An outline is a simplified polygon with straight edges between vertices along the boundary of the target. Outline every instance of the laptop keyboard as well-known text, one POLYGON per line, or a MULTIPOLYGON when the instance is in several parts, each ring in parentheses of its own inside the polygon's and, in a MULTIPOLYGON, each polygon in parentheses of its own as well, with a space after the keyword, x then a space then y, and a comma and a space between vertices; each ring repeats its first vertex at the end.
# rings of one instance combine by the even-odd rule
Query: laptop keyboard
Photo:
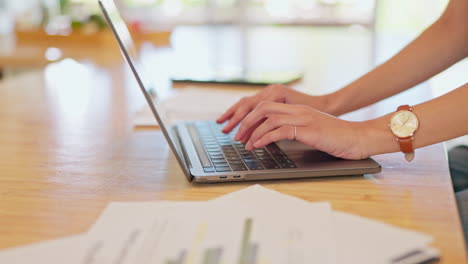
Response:
POLYGON ((204 170, 206 173, 215 172, 224 172, 237 171, 258 170, 275 169, 296 168, 296 166, 276 144, 271 144, 263 148, 257 149, 250 151, 245 150, 245 145, 233 139, 236 130, 228 134, 221 133, 222 126, 212 121, 198 121, 188 126, 188 128, 204 170))

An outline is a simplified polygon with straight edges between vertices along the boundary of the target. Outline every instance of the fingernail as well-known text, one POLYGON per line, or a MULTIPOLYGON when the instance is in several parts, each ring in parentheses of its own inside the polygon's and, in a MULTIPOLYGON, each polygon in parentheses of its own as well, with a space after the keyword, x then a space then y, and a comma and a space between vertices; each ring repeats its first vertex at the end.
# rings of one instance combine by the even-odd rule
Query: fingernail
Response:
POLYGON ((257 141, 253 144, 255 148, 259 148, 260 146, 260 140, 257 141))
POLYGON ((251 143, 252 142, 248 141, 245 147, 245 149, 250 151, 251 149, 251 143))

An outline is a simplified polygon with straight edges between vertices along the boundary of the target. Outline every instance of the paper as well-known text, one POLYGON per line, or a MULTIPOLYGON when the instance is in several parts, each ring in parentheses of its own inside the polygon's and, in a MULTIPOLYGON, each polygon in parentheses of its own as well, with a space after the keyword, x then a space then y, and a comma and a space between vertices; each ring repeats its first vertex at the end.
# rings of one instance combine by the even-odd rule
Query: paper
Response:
MULTIPOLYGON (((420 250, 422 255, 427 255, 429 259, 438 255, 437 251, 427 246, 432 241, 431 237, 420 233, 400 228, 365 218, 341 212, 333 211, 332 213, 334 233, 337 249, 338 263, 358 263, 362 264, 367 263, 390 263, 390 260, 403 256, 416 250, 420 250)), ((211 201, 227 204, 232 202, 239 203, 248 203, 254 200, 256 205, 261 207, 270 204, 275 204, 283 208, 287 208, 295 204, 300 203, 307 205, 314 204, 303 200, 274 191, 256 185, 252 187, 217 198, 211 201)), ((419 263, 417 262, 408 262, 411 263, 419 263)))
MULTIPOLYGON (((156 102, 156 106, 157 110, 162 117, 165 124, 172 125, 177 122, 183 121, 200 120, 214 120, 217 118, 232 105, 243 97, 255 94, 258 90, 247 89, 243 90, 237 89, 236 90, 230 89, 221 90, 219 89, 192 87, 175 89, 175 93, 171 96, 156 102), (204 102, 210 102, 208 105, 204 102)), ((157 126, 157 123, 148 105, 146 103, 136 114, 134 121, 135 127, 146 127, 157 126)))
POLYGON ((329 236, 331 232, 331 211, 328 203, 307 204, 308 210, 304 212, 304 205, 296 205, 287 212, 275 210, 276 205, 267 205, 263 208, 258 208, 255 203, 242 203, 226 205, 221 203, 195 203, 152 203, 138 204, 117 203, 110 206, 90 231, 102 241, 104 246, 95 257, 99 264, 115 259, 115 253, 125 248, 126 257, 119 259, 119 263, 243 263, 335 263, 336 250, 333 238, 329 236), (212 262, 205 262, 209 257, 217 259, 212 262), (111 221, 119 218, 117 223, 111 221))
POLYGON ((118 263, 179 264, 262 264, 355 263, 366 264, 387 263, 398 264, 421 263, 437 257, 439 253, 427 245, 433 240, 426 235, 346 213, 333 211, 327 202, 309 202, 256 185, 220 197, 207 202, 125 202, 111 203, 87 233, 83 235, 0 251, 0 263, 39 263, 96 264, 118 263))
POLYGON ((47 241, 30 245, 6 249, 0 252, 0 263, 24 264, 39 263, 52 263, 83 264, 84 249, 87 244, 86 237, 84 234, 71 237, 47 241))

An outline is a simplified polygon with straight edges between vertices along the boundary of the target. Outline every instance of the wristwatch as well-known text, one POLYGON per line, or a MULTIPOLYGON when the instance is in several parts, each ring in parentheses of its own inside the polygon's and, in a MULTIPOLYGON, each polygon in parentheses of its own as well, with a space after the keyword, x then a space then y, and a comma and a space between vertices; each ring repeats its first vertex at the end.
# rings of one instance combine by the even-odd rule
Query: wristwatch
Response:
POLYGON ((419 126, 419 121, 417 117, 414 113, 412 108, 408 105, 403 105, 398 107, 397 111, 392 116, 390 120, 389 127, 392 133, 396 136, 400 146, 401 151, 405 154, 405 159, 410 163, 414 158, 413 137, 419 126))

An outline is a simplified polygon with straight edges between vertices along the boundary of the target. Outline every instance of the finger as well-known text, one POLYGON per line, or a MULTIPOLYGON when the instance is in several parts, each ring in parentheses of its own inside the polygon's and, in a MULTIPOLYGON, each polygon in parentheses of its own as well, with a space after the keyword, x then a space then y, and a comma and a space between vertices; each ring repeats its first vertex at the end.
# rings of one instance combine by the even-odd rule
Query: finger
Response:
MULTIPOLYGON (((286 139, 290 139, 290 140, 294 139, 294 126, 283 126, 279 128, 269 132, 264 135, 259 139, 255 142, 253 143, 253 147, 256 148, 261 148, 271 143, 281 140, 286 139)), ((296 128, 299 129, 299 127, 296 128)))
POLYGON ((247 143, 249 138, 250 138, 248 134, 246 133, 243 138, 239 140, 241 143, 246 144, 247 143))
POLYGON ((266 119, 261 119, 255 124, 247 130, 242 138, 238 140, 245 144, 250 138, 252 134, 258 127, 262 125, 263 121, 264 123, 266 119))
POLYGON ((232 131, 244 118, 251 110, 251 108, 246 106, 240 106, 234 114, 230 119, 228 123, 222 130, 223 133, 228 133, 232 131))
POLYGON ((287 105, 282 103, 268 102, 263 102, 257 106, 254 110, 249 113, 242 122, 236 135, 236 138, 244 138, 246 131, 260 120, 267 117, 272 114, 293 114, 296 110, 297 106, 291 105, 287 105))
POLYGON ((249 139, 249 144, 251 145, 264 135, 269 132, 274 130, 282 126, 287 125, 296 126, 301 124, 297 118, 293 118, 289 115, 271 115, 266 121, 259 125, 252 134, 249 139))
POLYGON ((216 121, 217 123, 221 124, 225 122, 227 120, 233 116, 237 108, 239 107, 240 101, 236 103, 223 113, 216 121))

